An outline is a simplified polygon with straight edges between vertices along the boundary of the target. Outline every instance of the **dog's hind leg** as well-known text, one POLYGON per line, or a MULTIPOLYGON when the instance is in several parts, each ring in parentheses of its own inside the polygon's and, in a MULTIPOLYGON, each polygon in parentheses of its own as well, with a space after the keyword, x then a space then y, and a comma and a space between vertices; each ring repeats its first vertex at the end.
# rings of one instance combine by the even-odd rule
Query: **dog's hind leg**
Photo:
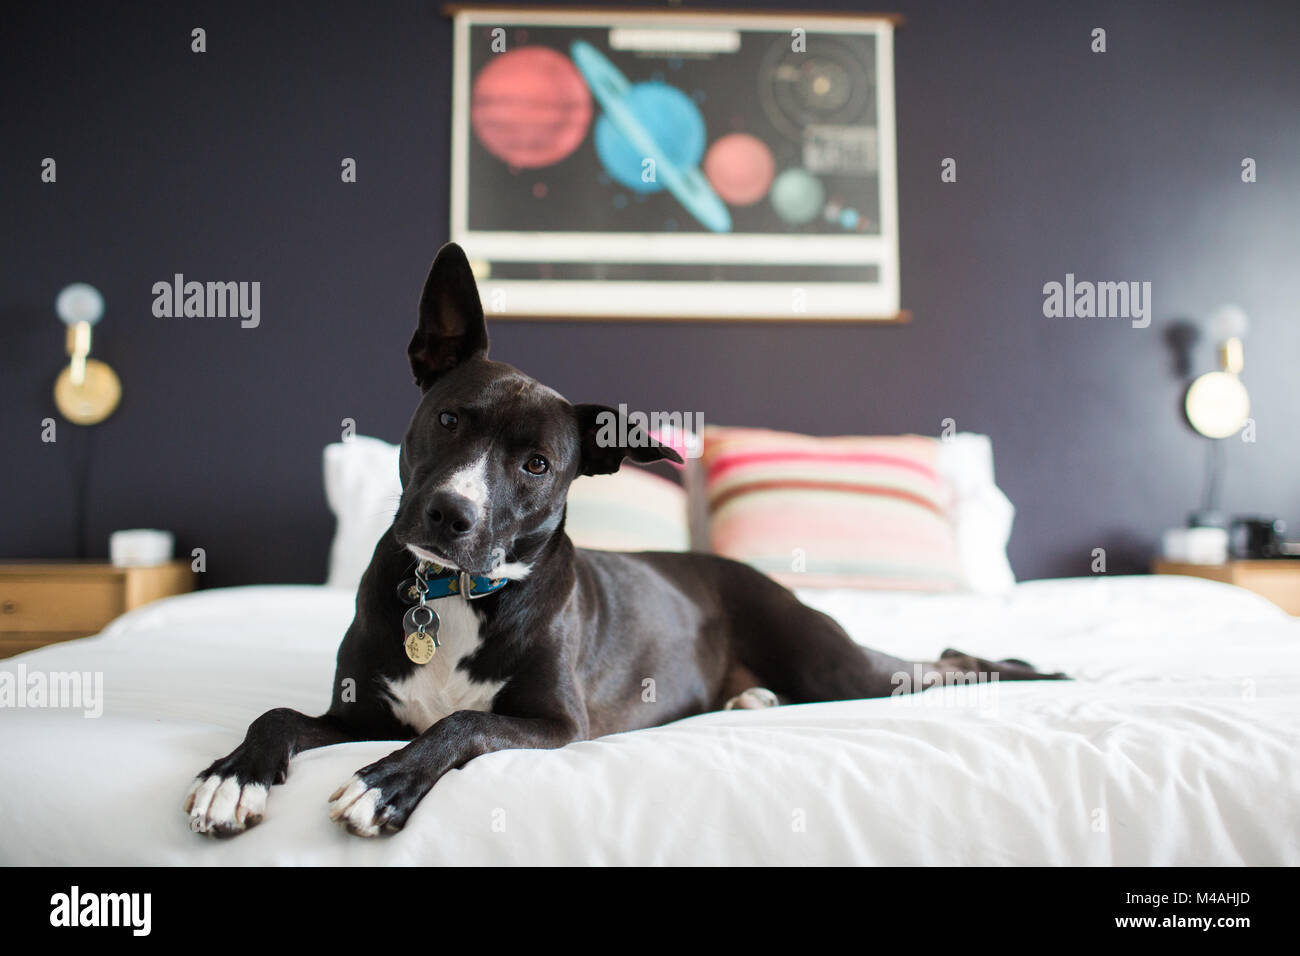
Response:
POLYGON ((183 804, 193 831, 216 836, 234 835, 260 822, 264 814, 270 786, 286 780, 290 758, 300 752, 358 738, 338 718, 331 715, 311 717, 287 708, 278 708, 265 713, 251 724, 244 740, 232 753, 216 761, 198 775, 183 804))
POLYGON ((976 657, 948 647, 935 662, 901 662, 904 666, 895 670, 891 677, 891 695, 918 692, 937 686, 983 684, 1004 681, 1048 680, 1069 680, 1068 676, 1062 673, 1044 673, 1036 671, 1029 663, 1018 659, 990 660, 976 657))
POLYGON ((737 662, 725 683, 722 701, 730 705, 733 695, 741 695, 745 688, 767 688, 778 698, 777 703, 807 703, 880 697, 901 693, 900 682, 908 680, 915 667, 913 663, 857 645, 833 618, 798 601, 793 594, 772 582, 754 585, 765 599, 743 609, 732 636, 737 662))
POLYGON ((927 666, 938 676, 937 683, 951 682, 952 678, 969 681, 977 678, 1004 681, 1043 680, 1069 680, 1068 676, 1063 673, 1045 673, 1036 671, 1032 665, 1022 660, 1011 658, 995 661, 974 657, 949 647, 941 653, 939 660, 927 666))
POLYGON ((781 703, 803 703, 881 697, 911 693, 941 684, 999 680, 1067 680, 1064 674, 1044 674, 1020 660, 989 661, 948 649, 934 662, 913 662, 875 651, 855 643, 837 622, 830 617, 799 602, 792 593, 762 587, 765 599, 755 610, 746 610, 734 638, 740 664, 755 678, 742 685, 768 688, 778 696, 781 703))

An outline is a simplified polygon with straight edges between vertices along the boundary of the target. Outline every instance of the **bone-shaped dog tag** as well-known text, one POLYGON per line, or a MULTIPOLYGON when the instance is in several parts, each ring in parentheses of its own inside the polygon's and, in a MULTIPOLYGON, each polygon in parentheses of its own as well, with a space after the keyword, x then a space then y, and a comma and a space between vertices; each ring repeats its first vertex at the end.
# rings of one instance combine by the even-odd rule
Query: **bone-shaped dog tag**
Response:
POLYGON ((408 635, 418 631, 428 632, 436 644, 440 621, 439 617, 432 607, 425 604, 421 604, 409 608, 403 617, 403 633, 408 635))
POLYGON ((436 651, 436 646, 430 633, 417 631, 406 636, 404 646, 407 657, 415 664, 420 665, 428 663, 433 657, 436 651))

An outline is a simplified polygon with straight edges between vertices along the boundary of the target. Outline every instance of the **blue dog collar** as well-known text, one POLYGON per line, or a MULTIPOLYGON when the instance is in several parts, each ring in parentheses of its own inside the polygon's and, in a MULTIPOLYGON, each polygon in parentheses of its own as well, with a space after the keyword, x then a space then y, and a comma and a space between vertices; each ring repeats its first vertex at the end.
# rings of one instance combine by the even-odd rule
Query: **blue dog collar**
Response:
POLYGON ((411 606, 403 616, 402 625, 403 646, 408 660, 417 665, 425 665, 433 658, 440 643, 438 637, 440 618, 429 601, 458 594, 468 602, 488 595, 504 587, 509 579, 472 575, 464 571, 447 570, 431 561, 419 560, 414 568, 414 578, 403 580, 398 586, 398 599, 411 606))
POLYGON ((458 594, 469 600, 479 599, 499 590, 509 583, 509 579, 472 575, 464 571, 446 571, 439 565, 429 562, 420 561, 416 569, 416 580, 425 584, 424 597, 426 601, 458 594))

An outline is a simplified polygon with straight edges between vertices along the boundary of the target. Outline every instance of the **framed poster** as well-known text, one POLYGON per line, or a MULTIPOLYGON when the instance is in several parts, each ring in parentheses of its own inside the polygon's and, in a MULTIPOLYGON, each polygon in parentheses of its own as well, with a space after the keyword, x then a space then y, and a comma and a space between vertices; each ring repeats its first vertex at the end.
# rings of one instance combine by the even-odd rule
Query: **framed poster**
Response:
POLYGON ((884 15, 452 7, 454 41, 451 236, 467 250, 489 311, 506 317, 577 318, 832 320, 900 321, 895 139, 892 40, 898 18, 884 15))

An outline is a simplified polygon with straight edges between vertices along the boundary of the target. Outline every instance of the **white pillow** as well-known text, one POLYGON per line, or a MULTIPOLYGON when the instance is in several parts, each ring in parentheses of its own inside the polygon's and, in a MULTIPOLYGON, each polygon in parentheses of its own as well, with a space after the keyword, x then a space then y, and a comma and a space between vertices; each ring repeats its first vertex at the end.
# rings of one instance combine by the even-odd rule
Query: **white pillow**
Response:
POLYGON ((954 526, 959 554, 967 589, 978 594, 998 594, 1011 589, 1016 583, 1006 552, 1015 512, 1014 506, 994 481, 992 442, 988 436, 974 433, 959 433, 940 440, 938 469, 955 493, 949 516, 954 526))
POLYGON ((336 517, 337 525, 330 552, 327 586, 356 590, 372 556, 375 546, 391 524, 400 498, 401 488, 398 466, 399 446, 374 438, 357 435, 350 440, 326 445, 323 458, 325 493, 330 508, 336 517))
MULTIPOLYGON (((669 481, 627 465, 615 475, 580 478, 571 485, 567 526, 576 546, 628 550, 687 550, 689 539, 686 493, 669 481), (681 500, 681 528, 673 528, 674 500, 681 500), (628 506, 626 513, 617 507, 620 500, 628 506)), ((331 548, 327 585, 355 590, 378 542, 391 523, 401 492, 398 470, 398 446, 371 437, 355 436, 351 441, 327 445, 323 454, 326 498, 338 524, 331 548)), ((950 511, 967 589, 982 594, 1004 593, 1016 583, 1006 552, 1015 512, 1013 504, 995 484, 991 441, 987 435, 959 433, 941 441, 938 463, 941 475, 956 492, 950 511)), ((692 502, 704 500, 703 482, 691 482, 688 468, 692 502)))
MULTIPOLYGON (((611 550, 689 550, 686 492, 673 482, 627 464, 616 474, 578 478, 569 489, 566 529, 577 547, 611 550)), ((324 451, 324 474, 326 498, 338 524, 330 552, 327 585, 355 590, 372 556, 375 545, 392 523, 401 492, 398 468, 399 446, 358 434, 349 441, 327 445, 324 451)))

